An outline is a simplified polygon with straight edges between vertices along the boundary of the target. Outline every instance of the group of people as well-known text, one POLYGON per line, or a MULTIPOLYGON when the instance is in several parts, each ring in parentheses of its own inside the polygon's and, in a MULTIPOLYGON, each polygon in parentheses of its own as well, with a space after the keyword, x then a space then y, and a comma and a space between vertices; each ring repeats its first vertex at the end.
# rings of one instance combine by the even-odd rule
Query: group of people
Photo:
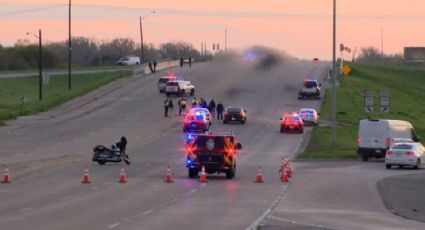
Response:
POLYGON ((151 70, 151 74, 152 73, 156 72, 156 68, 157 64, 156 60, 153 60, 153 62, 149 62, 148 64, 149 68, 151 70))
MULTIPOLYGON (((222 120, 223 118, 224 105, 220 102, 216 104, 213 98, 209 103, 202 97, 200 97, 199 101, 196 97, 192 97, 191 102, 191 108, 204 108, 208 109, 213 117, 214 117, 216 112, 217 112, 217 120, 222 120)), ((177 115, 174 111, 174 105, 173 100, 169 97, 167 97, 164 101, 164 117, 168 117, 169 112, 172 115, 176 116, 177 115)), ((178 115, 181 116, 183 112, 186 113, 188 108, 187 105, 187 100, 184 96, 178 101, 178 105, 179 109, 178 115)))

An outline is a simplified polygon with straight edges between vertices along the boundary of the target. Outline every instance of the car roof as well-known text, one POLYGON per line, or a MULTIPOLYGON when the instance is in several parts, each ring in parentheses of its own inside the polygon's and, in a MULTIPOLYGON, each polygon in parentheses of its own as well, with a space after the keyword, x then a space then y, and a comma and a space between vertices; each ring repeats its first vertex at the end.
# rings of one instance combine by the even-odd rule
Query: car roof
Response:
POLYGON ((302 108, 298 111, 302 112, 300 111, 317 111, 315 109, 311 108, 302 108))
POLYGON ((226 106, 226 109, 244 109, 242 107, 238 106, 226 106))

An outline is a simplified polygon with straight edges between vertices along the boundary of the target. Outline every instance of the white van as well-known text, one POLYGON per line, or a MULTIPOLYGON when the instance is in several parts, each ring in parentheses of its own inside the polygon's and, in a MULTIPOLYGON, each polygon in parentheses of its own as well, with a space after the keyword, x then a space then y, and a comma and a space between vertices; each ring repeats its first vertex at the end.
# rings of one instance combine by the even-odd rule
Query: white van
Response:
POLYGON ((371 157, 382 158, 393 143, 400 141, 404 141, 409 140, 416 142, 420 139, 417 137, 413 127, 409 122, 400 120, 387 120, 379 119, 375 120, 369 119, 364 119, 359 121, 359 125, 357 141, 357 152, 361 157, 362 161, 367 161, 371 157))
POLYGON ((124 66, 131 65, 136 65, 140 64, 140 58, 136 56, 125 56, 127 57, 123 57, 119 59, 116 63, 118 65, 126 65, 124 66))

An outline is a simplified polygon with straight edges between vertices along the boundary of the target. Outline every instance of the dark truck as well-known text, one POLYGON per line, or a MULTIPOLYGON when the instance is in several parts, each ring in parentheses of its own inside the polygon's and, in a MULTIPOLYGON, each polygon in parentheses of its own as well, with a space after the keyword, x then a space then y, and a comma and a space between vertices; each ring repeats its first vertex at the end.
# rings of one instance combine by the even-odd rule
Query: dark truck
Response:
POLYGON ((236 170, 236 155, 238 150, 242 149, 242 145, 240 143, 236 143, 235 136, 230 132, 220 132, 222 133, 186 134, 186 166, 188 169, 188 178, 195 178, 204 165, 206 173, 210 174, 217 173, 225 173, 227 179, 231 179, 235 176, 236 170))

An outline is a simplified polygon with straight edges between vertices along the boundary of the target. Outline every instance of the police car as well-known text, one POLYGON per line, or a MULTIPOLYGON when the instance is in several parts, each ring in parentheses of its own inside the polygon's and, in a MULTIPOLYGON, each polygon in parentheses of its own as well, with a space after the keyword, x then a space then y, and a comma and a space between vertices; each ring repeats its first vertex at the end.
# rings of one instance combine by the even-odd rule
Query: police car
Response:
POLYGON ((311 108, 301 108, 298 113, 301 118, 303 121, 304 125, 318 125, 319 121, 319 115, 317 111, 315 109, 311 108))
POLYGON ((320 88, 321 84, 316 81, 318 80, 312 79, 305 79, 302 87, 299 91, 298 95, 298 99, 301 99, 308 98, 312 97, 316 99, 320 99, 320 88))
POLYGON ((281 118, 280 131, 281 133, 286 132, 294 132, 303 133, 304 124, 300 116, 296 113, 285 113, 283 117, 281 118))
POLYGON ((196 112, 187 114, 183 123, 183 132, 205 132, 209 131, 210 127, 210 121, 209 121, 204 113, 198 111, 196 112))
POLYGON ((185 143, 186 160, 185 164, 188 169, 188 178, 195 178, 204 165, 207 174, 219 173, 225 173, 227 179, 231 179, 235 177, 236 171, 236 155, 238 151, 242 149, 242 145, 236 142, 236 138, 234 134, 230 132, 219 132, 215 133, 195 134, 190 133, 186 134, 186 145, 185 143))

